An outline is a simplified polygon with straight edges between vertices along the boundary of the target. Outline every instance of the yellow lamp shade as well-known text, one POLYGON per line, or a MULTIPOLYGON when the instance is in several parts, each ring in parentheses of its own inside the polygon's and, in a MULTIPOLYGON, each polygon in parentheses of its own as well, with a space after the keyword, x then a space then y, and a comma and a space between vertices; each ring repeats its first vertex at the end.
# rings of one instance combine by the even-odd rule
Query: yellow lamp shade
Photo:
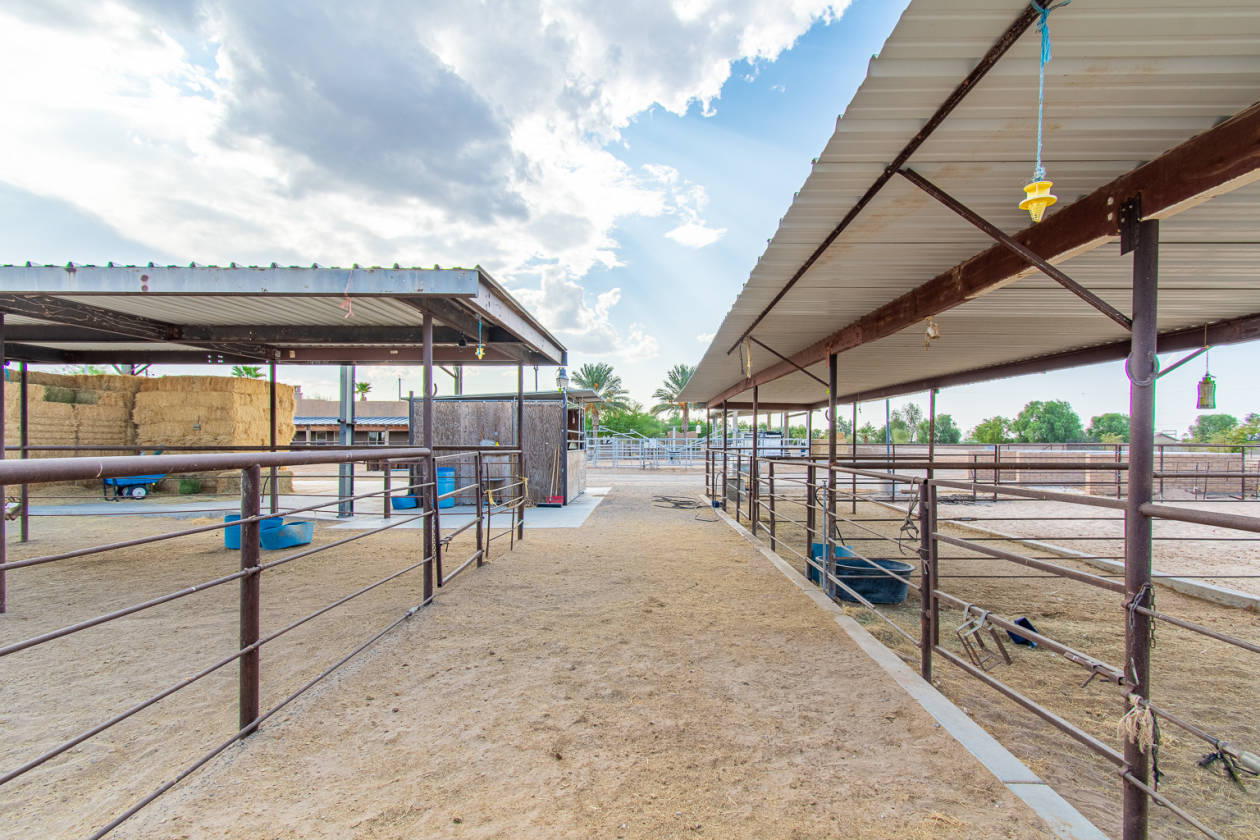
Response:
POLYGON ((1034 223, 1041 222, 1045 209, 1057 202, 1057 197, 1049 192, 1054 182, 1047 180, 1038 180, 1030 183, 1023 188, 1028 197, 1020 202, 1019 208, 1028 211, 1034 223))

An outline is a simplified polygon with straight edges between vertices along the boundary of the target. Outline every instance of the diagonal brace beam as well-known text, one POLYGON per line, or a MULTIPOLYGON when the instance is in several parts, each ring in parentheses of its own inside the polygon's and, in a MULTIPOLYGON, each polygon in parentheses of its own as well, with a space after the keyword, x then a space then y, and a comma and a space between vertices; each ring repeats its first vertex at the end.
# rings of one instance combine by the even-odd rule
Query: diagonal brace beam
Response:
POLYGON ((1003 246, 1015 253, 1049 277, 1127 330, 1132 330, 1132 320, 1039 255, 955 199, 939 187, 912 169, 903 167, 897 172, 916 186, 1003 246))
POLYGON ((781 360, 790 364, 798 370, 826 387, 828 383, 818 376, 812 373, 791 359, 783 355, 754 337, 748 336, 749 340, 766 350, 781 360))

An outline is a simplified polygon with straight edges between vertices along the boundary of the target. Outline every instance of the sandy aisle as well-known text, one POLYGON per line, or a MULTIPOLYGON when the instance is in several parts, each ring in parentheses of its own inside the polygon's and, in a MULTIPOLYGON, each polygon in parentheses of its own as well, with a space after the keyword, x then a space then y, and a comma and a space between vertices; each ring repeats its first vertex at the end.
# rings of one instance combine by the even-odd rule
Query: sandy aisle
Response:
MULTIPOLYGON (((582 529, 534 531, 516 552, 459 578, 431 607, 242 746, 237 746, 116 832, 121 837, 652 837, 793 838, 1048 837, 1035 816, 1003 788, 867 659, 829 619, 725 524, 697 520, 696 512, 652 507, 652 484, 635 480, 619 484, 582 529)), ((694 481, 671 485, 663 479, 665 492, 694 492, 694 481)))

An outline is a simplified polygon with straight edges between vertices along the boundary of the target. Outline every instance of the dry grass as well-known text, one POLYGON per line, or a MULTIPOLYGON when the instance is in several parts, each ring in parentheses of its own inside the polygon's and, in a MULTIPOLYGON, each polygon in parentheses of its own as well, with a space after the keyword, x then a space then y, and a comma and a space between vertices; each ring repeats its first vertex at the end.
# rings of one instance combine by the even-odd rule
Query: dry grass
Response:
MULTIPOLYGON (((1040 572, 942 544, 941 589, 1005 617, 1027 616, 1041 633, 1117 667, 1124 663, 1124 613, 1120 596, 1063 578, 1034 579, 1040 572)), ((1260 656, 1164 623, 1158 623, 1152 669, 1153 701, 1221 738, 1256 752, 1260 745, 1260 719, 1254 708, 1260 681, 1260 656)), ((937 659, 934 683, 1107 833, 1119 835, 1120 786, 1114 766, 951 665, 937 659)), ((1165 721, 1159 755, 1162 793, 1230 838, 1260 837, 1260 780, 1250 779, 1242 790, 1225 778, 1220 768, 1202 769, 1196 762, 1212 748, 1165 721)), ((1098 679, 1083 687, 1087 672, 1053 653, 1007 644, 1015 664, 996 666, 991 674, 1103 741, 1120 749, 1116 725, 1127 708, 1120 688, 1098 679)), ((1260 614, 1217 605, 1159 587, 1156 596, 1159 610, 1260 644, 1260 614)), ((865 607, 846 605, 846 609, 883 643, 918 669, 919 651, 865 607)), ((850 528, 842 528, 854 549, 867 556, 897 558, 917 565, 917 542, 901 552, 896 544, 850 528)), ((887 508, 860 502, 854 515, 846 501, 839 514, 864 518, 889 517, 889 521, 861 524, 895 540, 903 520, 887 508)), ((1152 837, 1195 838, 1202 836, 1165 809, 1152 807, 1152 837)), ((803 562, 794 552, 804 551, 804 529, 781 521, 776 529, 782 557, 803 570, 803 562)), ((920 604, 913 589, 904 605, 880 608, 882 613, 917 638, 920 604)), ((961 646, 953 631, 962 618, 959 610, 942 608, 940 623, 942 645, 963 657, 961 646)), ((985 543, 1015 553, 1036 553, 1014 541, 985 543)), ((795 520, 805 518, 801 506, 780 502, 780 509, 795 520)), ((975 533, 948 524, 943 531, 963 539, 975 533)), ((1098 574, 1098 569, 1055 557, 1053 561, 1098 574)))

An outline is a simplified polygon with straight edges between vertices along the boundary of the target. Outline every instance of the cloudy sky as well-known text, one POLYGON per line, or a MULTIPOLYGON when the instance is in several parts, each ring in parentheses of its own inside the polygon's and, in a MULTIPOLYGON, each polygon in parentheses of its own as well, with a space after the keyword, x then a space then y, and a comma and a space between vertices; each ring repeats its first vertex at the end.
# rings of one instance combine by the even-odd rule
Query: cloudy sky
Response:
MULTIPOLYGON (((0 103, 6 118, 0 137, 0 262, 116 262, 483 265, 569 346, 571 362, 610 361, 643 403, 673 363, 696 362, 741 285, 905 3, 897 0, 755 2, 750 0, 448 2, 192 0, 8 0, 0 11, 0 103)), ((991 413, 1014 414, 1027 398, 1069 398, 1083 415, 1123 409, 1122 371, 1114 366, 945 392, 940 405, 968 426, 991 413)), ((1226 411, 1260 407, 1230 404, 1229 376, 1258 361, 1256 351, 1224 348, 1212 356, 1226 411)), ((359 369, 381 397, 419 386, 414 369, 359 369)), ((336 370, 288 368, 281 375, 312 393, 335 396, 336 370)), ((469 391, 504 389, 511 381, 505 371, 468 376, 469 391)), ((1185 428, 1193 407, 1181 406, 1161 406, 1160 427, 1185 428)), ((1202 370, 1185 374, 1187 393, 1202 370)))

